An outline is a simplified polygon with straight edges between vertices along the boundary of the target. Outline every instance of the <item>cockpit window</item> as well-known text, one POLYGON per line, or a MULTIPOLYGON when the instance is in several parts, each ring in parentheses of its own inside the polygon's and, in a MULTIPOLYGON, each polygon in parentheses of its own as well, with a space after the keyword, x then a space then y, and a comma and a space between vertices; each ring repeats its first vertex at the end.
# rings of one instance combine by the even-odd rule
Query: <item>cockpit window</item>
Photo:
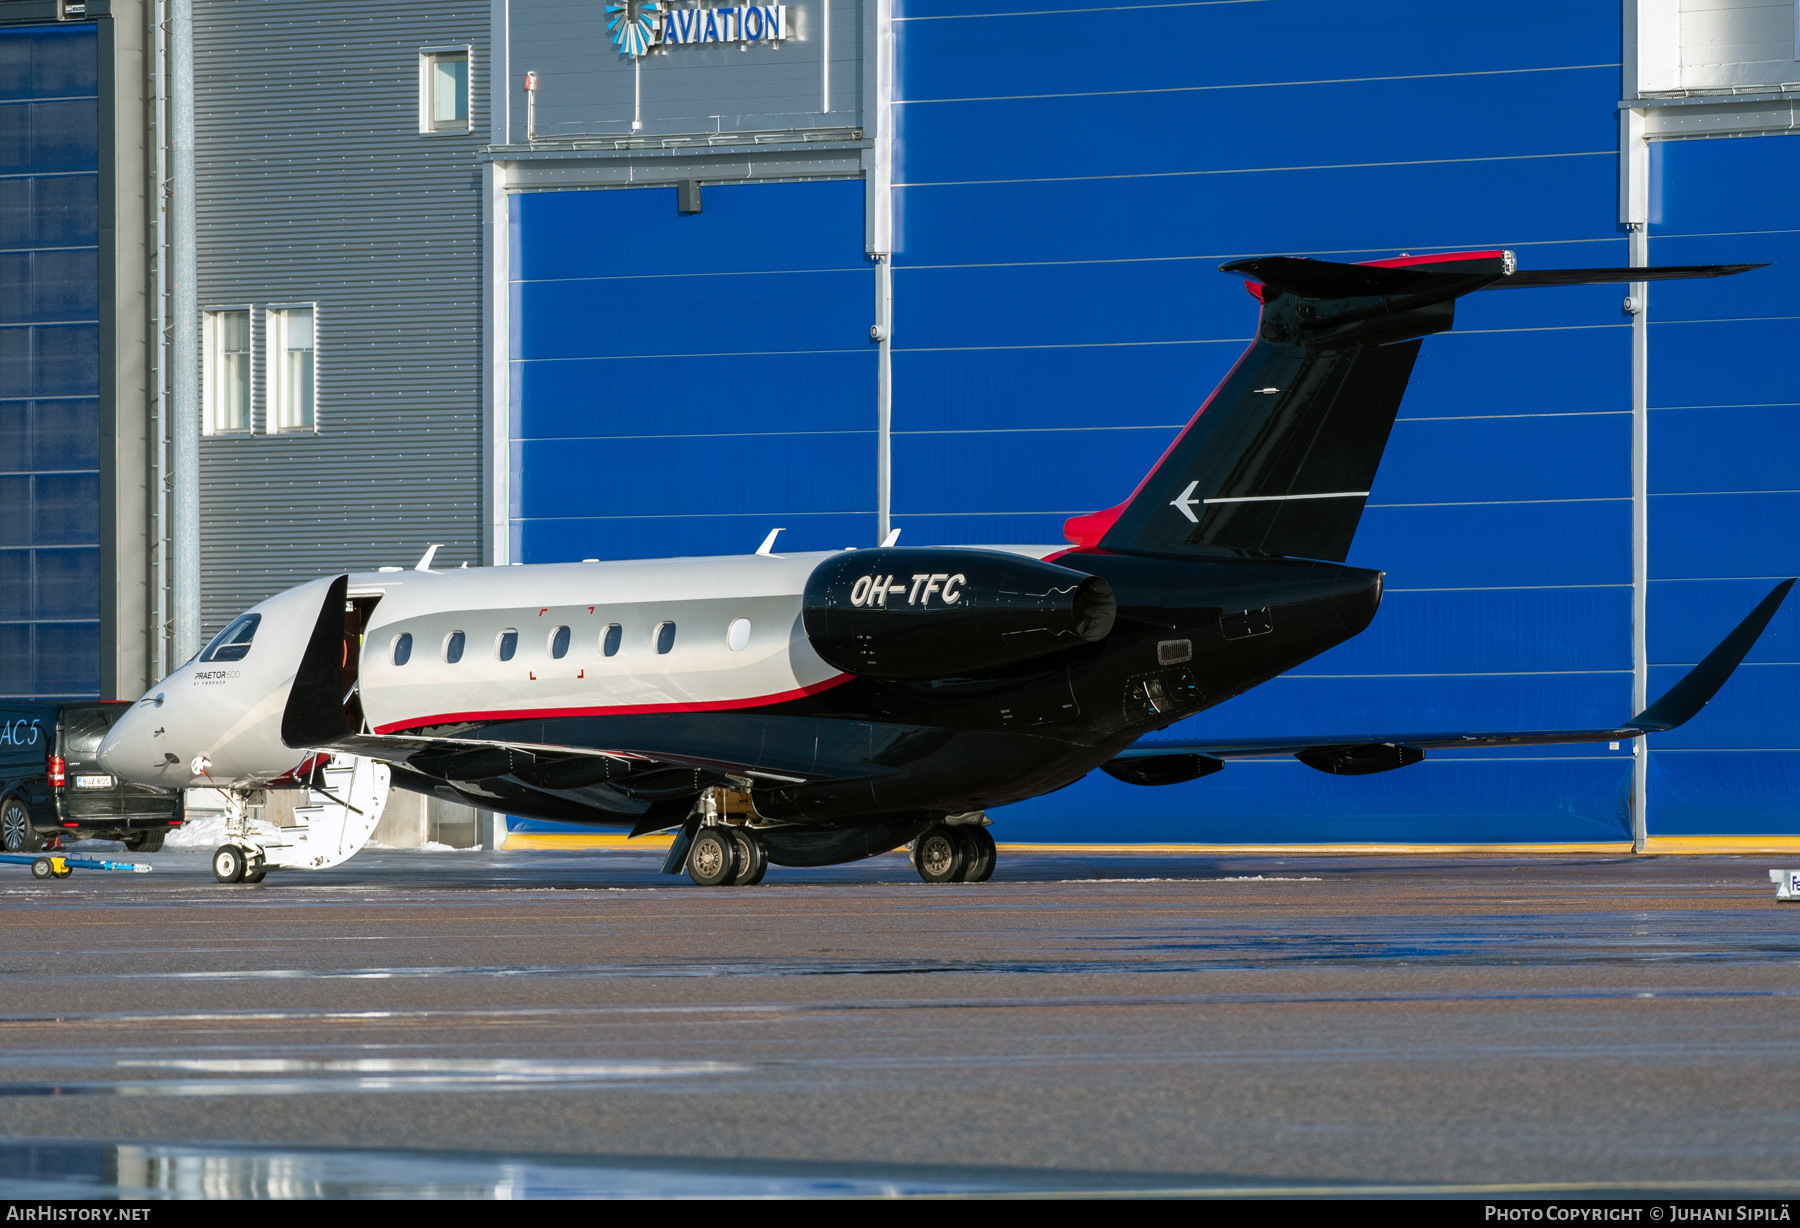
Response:
POLYGON ((261 620, 261 614, 252 613, 242 615, 233 621, 217 635, 200 655, 201 662, 219 662, 238 661, 244 659, 250 650, 253 639, 261 620))

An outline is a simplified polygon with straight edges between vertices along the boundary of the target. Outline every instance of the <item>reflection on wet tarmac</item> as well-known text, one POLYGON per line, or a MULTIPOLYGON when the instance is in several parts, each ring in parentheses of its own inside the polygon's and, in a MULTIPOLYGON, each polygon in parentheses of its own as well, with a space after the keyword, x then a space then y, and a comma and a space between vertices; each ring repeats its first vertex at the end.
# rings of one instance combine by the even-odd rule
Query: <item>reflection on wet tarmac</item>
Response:
POLYGON ((110 1145, 70 1142, 0 1142, 0 1199, 124 1198, 129 1199, 506 1199, 712 1197, 884 1197, 1017 1190, 1020 1181, 842 1175, 819 1167, 775 1166, 761 1173, 742 1165, 723 1165, 712 1171, 682 1164, 578 1157, 502 1157, 440 1153, 247 1148, 220 1146, 110 1145))
POLYGON ((700 1198, 720 1199, 1019 1197, 1306 1198, 1585 1197, 1786 1197, 1800 1187, 1794 1180, 1489 1183, 1278 1182, 1226 1175, 1170 1175, 959 1166, 853 1165, 733 1160, 708 1162, 666 1157, 524 1156, 390 1150, 285 1149, 218 1145, 105 1144, 59 1141, 0 1141, 0 1198, 16 1200, 327 1199, 458 1199, 481 1200, 700 1198))
POLYGON ((0 1097, 63 1096, 201 1096, 290 1095, 357 1092, 478 1092, 593 1089, 657 1079, 740 1073, 749 1068, 738 1064, 708 1061, 647 1061, 415 1058, 294 1059, 290 1058, 187 1058, 179 1059, 122 1059, 110 1064, 116 1067, 244 1076, 239 1078, 41 1081, 0 1083, 0 1097))

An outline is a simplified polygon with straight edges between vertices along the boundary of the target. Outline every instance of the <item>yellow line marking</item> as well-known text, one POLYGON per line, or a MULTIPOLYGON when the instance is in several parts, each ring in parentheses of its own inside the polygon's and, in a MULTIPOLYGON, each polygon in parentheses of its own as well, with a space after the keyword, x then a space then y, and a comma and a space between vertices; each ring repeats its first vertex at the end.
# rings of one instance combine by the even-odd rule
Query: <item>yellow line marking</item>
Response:
POLYGON ((1519 854, 1619 854, 1632 852, 1630 841, 1579 843, 1405 844, 1355 843, 1278 845, 1271 844, 1076 844, 1003 843, 998 846, 1003 851, 1020 852, 1086 854, 1166 854, 1314 856, 1325 855, 1469 854, 1486 853, 1519 854))
POLYGON ((621 833, 509 833, 500 847, 509 850, 610 849, 667 851, 674 839, 668 834, 648 835, 633 840, 621 833))
POLYGON ((1800 836, 1654 836, 1647 839, 1645 852, 1652 854, 1800 854, 1800 836))
MULTIPOLYGON (((1578 842, 1435 844, 1365 843, 1295 844, 1123 843, 1000 843, 1002 852, 1080 855, 1314 856, 1478 855, 1619 856, 1633 853, 1630 841, 1578 842)), ((1649 838, 1645 853, 1667 855, 1800 854, 1800 836, 1665 836, 1649 838)), ((665 833, 632 839, 620 833, 542 833, 511 832, 500 847, 510 851, 602 850, 667 852, 673 837, 665 833)))

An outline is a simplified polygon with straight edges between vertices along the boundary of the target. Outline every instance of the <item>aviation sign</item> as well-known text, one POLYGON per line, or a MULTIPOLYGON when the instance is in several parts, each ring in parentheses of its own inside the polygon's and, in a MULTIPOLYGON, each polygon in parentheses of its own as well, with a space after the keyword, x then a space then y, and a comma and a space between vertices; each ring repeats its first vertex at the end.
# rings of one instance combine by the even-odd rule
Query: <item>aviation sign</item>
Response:
POLYGON ((616 52, 635 58, 644 55, 653 45, 666 44, 720 43, 781 40, 787 38, 787 5, 746 5, 706 8, 690 7, 674 8, 658 0, 625 0, 607 5, 609 34, 616 52))

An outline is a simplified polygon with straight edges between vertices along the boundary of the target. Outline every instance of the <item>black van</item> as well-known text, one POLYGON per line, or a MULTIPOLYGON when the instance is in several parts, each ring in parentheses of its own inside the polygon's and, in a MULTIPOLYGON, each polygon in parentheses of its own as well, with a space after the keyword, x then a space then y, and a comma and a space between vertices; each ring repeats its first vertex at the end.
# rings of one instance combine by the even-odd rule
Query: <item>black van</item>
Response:
POLYGON ((0 845, 8 852, 34 852, 59 835, 71 840, 96 838, 122 841, 130 850, 152 852, 161 848, 167 831, 184 820, 182 792, 123 782, 102 769, 96 760, 99 744, 114 722, 132 705, 122 701, 0 700, 0 845))

